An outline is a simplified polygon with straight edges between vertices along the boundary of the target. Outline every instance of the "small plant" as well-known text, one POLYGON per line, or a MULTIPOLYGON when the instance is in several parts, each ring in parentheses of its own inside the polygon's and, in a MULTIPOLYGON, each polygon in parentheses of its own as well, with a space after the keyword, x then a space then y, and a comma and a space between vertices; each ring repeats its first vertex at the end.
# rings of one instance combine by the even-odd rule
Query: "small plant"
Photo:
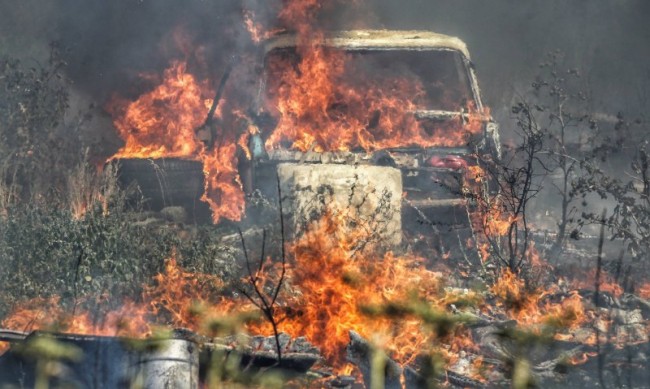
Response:
POLYGON ((497 196, 490 196, 486 187, 481 188, 475 196, 479 205, 479 212, 485 215, 482 228, 488 241, 489 255, 516 274, 524 267, 529 267, 536 252, 532 243, 530 223, 545 205, 533 204, 533 200, 540 197, 558 199, 560 205, 559 214, 554 215, 556 224, 550 248, 546 254, 550 258, 558 258, 564 249, 568 238, 579 238, 579 230, 586 225, 589 213, 587 199, 594 193, 605 199, 605 192, 610 190, 622 200, 622 184, 616 190, 616 184, 604 178, 605 174, 598 164, 622 147, 626 125, 619 116, 612 135, 600 128, 596 116, 588 113, 589 97, 581 90, 579 70, 562 67, 562 53, 555 52, 548 55, 548 60, 540 65, 541 72, 532 86, 532 94, 512 106, 518 140, 515 146, 504 145, 503 158, 498 162, 488 161, 483 164, 499 189, 497 196))
POLYGON ((275 339, 278 359, 278 364, 282 364, 282 349, 279 337, 280 333, 279 328, 280 319, 278 313, 278 298, 284 282, 286 273, 286 259, 283 247, 279 273, 272 271, 275 267, 271 264, 267 264, 265 248, 266 242, 266 231, 263 231, 262 240, 262 247, 259 261, 256 268, 254 269, 251 262, 242 232, 239 229, 239 233, 246 262, 247 276, 244 284, 238 289, 249 301, 261 311, 264 317, 271 325, 275 339))
POLYGON ((472 196, 476 200, 480 223, 479 230, 483 232, 482 237, 487 241, 488 249, 484 254, 496 259, 497 264, 508 268, 514 273, 518 273, 529 257, 531 248, 531 239, 529 220, 529 204, 540 192, 545 174, 538 172, 538 160, 543 147, 543 134, 534 116, 536 108, 522 102, 512 108, 512 112, 516 115, 520 143, 514 147, 503 147, 503 156, 500 162, 483 164, 487 170, 487 174, 498 188, 497 195, 492 195, 487 186, 491 184, 486 177, 474 177, 480 183, 478 191, 472 196))
POLYGON ((246 263, 246 268, 248 273, 247 282, 244 287, 240 288, 241 293, 262 312, 265 318, 271 325, 275 339, 278 364, 282 364, 282 349, 279 336, 279 322, 277 305, 279 295, 284 283, 287 270, 286 244, 285 240, 284 219, 282 204, 282 194, 279 179, 277 183, 279 204, 280 238, 280 246, 281 257, 279 273, 277 274, 270 272, 265 268, 266 258, 265 246, 266 244, 266 230, 264 230, 262 235, 261 252, 257 268, 254 270, 251 266, 251 262, 242 232, 239 229, 239 234, 246 263))

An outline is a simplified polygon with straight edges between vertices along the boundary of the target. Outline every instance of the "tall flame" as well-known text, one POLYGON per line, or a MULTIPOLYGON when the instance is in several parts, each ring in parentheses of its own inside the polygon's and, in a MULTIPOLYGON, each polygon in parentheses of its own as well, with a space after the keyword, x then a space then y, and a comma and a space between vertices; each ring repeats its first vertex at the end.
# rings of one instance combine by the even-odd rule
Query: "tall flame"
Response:
POLYGON ((471 112, 469 121, 464 124, 460 116, 445 123, 438 123, 435 128, 425 128, 415 115, 416 111, 426 109, 426 94, 421 81, 417 78, 400 77, 383 79, 380 85, 377 80, 367 76, 367 72, 350 61, 351 55, 341 50, 324 47, 323 34, 311 34, 308 42, 299 40, 297 51, 299 62, 295 67, 290 57, 273 56, 267 64, 269 71, 269 99, 267 103, 271 111, 277 111, 278 123, 265 144, 270 148, 282 147, 286 143, 292 148, 302 151, 347 151, 359 148, 368 151, 393 147, 416 146, 424 147, 439 146, 461 146, 467 143, 467 136, 481 131, 481 119, 486 115, 475 111, 471 112))
POLYGON ((321 351, 328 360, 338 366, 343 365, 345 345, 349 342, 348 333, 352 329, 369 339, 373 336, 380 335, 386 339, 386 346, 394 352, 393 357, 402 362, 417 355, 418 351, 425 349, 429 338, 418 320, 406 320, 396 325, 387 319, 368 318, 359 311, 359 306, 365 304, 380 304, 389 301, 406 300, 411 292, 430 300, 439 295, 440 285, 440 275, 425 269, 417 258, 398 258, 389 253, 383 257, 367 256, 354 250, 354 245, 368 236, 362 229, 346 229, 342 220, 344 213, 327 215, 313 224, 311 229, 293 245, 293 250, 297 266, 292 272, 292 283, 298 286, 302 294, 290 304, 301 313, 299 317, 289 317, 282 325, 283 330, 295 336, 305 336, 320 347, 321 351))
POLYGON ((173 61, 170 67, 164 71, 162 83, 149 92, 143 94, 135 101, 131 102, 118 99, 109 106, 109 111, 114 114, 114 124, 120 137, 125 141, 125 145, 118 151, 114 158, 141 158, 184 157, 194 159, 204 151, 204 145, 196 138, 195 131, 203 122, 212 101, 203 97, 208 95, 209 89, 206 82, 200 83, 189 73, 185 62, 173 61))
POLYGON ((212 93, 207 81, 198 81, 187 69, 187 62, 173 61, 168 69, 164 71, 161 83, 149 92, 143 94, 133 101, 116 98, 109 104, 108 109, 113 115, 115 128, 126 144, 110 159, 127 158, 181 158, 202 161, 205 178, 205 192, 202 199, 210 205, 214 223, 218 222, 222 217, 232 220, 240 220, 244 206, 244 197, 237 171, 237 147, 234 139, 236 135, 222 130, 220 135, 222 139, 211 150, 197 137, 196 130, 204 123, 212 101, 208 96, 212 93))

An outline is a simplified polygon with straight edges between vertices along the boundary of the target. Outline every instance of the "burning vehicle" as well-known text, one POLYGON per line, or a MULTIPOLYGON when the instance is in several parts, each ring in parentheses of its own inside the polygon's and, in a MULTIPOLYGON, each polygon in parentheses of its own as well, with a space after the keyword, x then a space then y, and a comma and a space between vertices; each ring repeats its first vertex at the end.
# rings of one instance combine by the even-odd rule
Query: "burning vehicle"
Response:
MULTIPOLYGON (((282 193, 289 197, 283 209, 299 224, 308 221, 325 201, 357 206, 357 216, 375 214, 381 204, 391 209, 382 215, 386 239, 399 244, 403 221, 419 221, 433 226, 467 224, 465 169, 477 164, 479 157, 495 160, 500 156, 498 127, 484 106, 467 47, 460 39, 426 31, 357 30, 322 33, 305 36, 294 34, 280 34, 263 42, 262 68, 252 108, 246 110, 243 134, 238 135, 239 160, 236 169, 243 193, 238 196, 238 201, 259 194, 277 204, 278 182, 282 193)), ((175 187, 166 191, 180 199, 179 205, 195 204, 200 197, 201 184, 194 182, 183 199, 175 187)), ((147 174, 157 176, 180 165, 197 170, 201 165, 189 166, 189 162, 164 162, 147 174)), ((130 174, 134 165, 156 165, 131 160, 121 167, 125 181, 139 180, 130 174)), ((204 145, 196 145, 206 153, 224 153, 215 149, 215 132, 211 131, 204 145)), ((207 176, 202 200, 218 204, 226 201, 223 196, 210 196, 207 176)), ((163 207, 165 193, 154 195, 153 205, 163 207)), ((165 182, 164 175, 144 184, 158 190, 156 182, 165 182)), ((187 179, 197 175, 182 172, 187 179)), ((213 106, 207 120, 215 112, 213 106)))
MULTIPOLYGON (((250 139, 251 158, 241 173, 245 192, 250 194, 257 190, 272 198, 276 170, 279 174, 282 189, 298 196, 301 203, 310 202, 302 198, 305 187, 313 185, 310 190, 319 194, 318 186, 328 185, 336 202, 344 202, 352 196, 359 179, 374 192, 369 202, 376 206, 382 193, 388 192, 392 209, 386 222, 393 241, 398 242, 401 221, 425 221, 431 224, 454 225, 466 218, 463 171, 476 163, 478 155, 489 155, 493 160, 499 157, 498 128, 483 106, 475 74, 466 45, 457 38, 425 31, 358 30, 327 33, 313 37, 308 43, 297 35, 285 34, 269 39, 264 46, 264 73, 260 83, 253 133, 250 139)), ((368 212, 375 210, 366 202, 368 212)))

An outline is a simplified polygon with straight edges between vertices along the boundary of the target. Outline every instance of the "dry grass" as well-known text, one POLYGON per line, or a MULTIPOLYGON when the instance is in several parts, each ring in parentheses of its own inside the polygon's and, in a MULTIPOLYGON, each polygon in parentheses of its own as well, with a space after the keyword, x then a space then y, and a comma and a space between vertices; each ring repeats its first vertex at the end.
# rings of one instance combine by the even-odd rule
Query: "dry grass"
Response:
POLYGON ((0 165, 0 216, 5 217, 8 213, 8 209, 17 203, 18 199, 18 191, 15 184, 16 180, 15 178, 16 170, 11 171, 10 166, 5 160, 0 165))
POLYGON ((104 215, 109 213, 109 204, 114 197, 120 193, 117 180, 117 167, 113 164, 107 164, 102 169, 98 169, 84 160, 75 168, 69 176, 67 184, 67 201, 69 209, 75 219, 82 219, 91 207, 100 206, 104 215))

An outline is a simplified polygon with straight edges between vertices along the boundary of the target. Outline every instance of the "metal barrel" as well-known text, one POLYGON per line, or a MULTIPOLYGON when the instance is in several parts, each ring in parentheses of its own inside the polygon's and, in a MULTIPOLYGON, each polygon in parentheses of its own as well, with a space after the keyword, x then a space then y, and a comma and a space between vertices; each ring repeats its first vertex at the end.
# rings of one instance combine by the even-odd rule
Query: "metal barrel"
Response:
POLYGON ((189 339, 179 339, 173 338, 169 339, 151 341, 150 348, 141 354, 140 365, 140 369, 142 380, 142 387, 145 389, 199 389, 199 347, 195 342, 189 339))

